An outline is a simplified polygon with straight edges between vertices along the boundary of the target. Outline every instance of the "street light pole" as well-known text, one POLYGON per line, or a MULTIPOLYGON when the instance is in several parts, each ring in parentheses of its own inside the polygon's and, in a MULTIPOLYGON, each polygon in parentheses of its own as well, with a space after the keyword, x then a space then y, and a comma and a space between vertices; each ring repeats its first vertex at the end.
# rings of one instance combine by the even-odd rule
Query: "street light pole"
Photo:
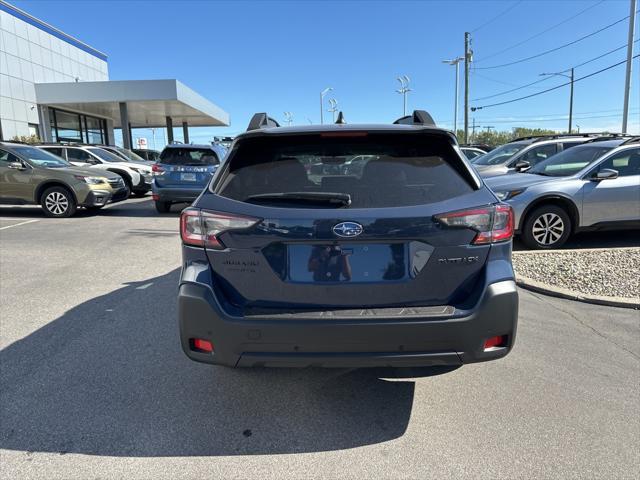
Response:
POLYGON ((329 87, 324 89, 324 90, 320 92, 320 124, 323 124, 323 100, 325 96, 328 92, 332 91, 334 89, 331 87, 329 87))
POLYGON ((289 127, 292 123, 293 119, 293 115, 291 112, 287 111, 282 113, 284 113, 285 120, 289 127))
POLYGON ((458 57, 451 60, 444 60, 441 62, 451 65, 455 65, 455 89, 454 112, 454 126, 453 131, 457 136, 457 117, 458 113, 459 93, 459 63, 464 60, 464 57, 458 57))
POLYGON ((400 82, 401 88, 395 91, 403 96, 403 116, 406 116, 407 106, 407 93, 411 91, 411 90, 408 86, 410 79, 408 76, 404 75, 397 78, 397 80, 400 82))
POLYGON ((574 68, 569 69, 571 70, 566 70, 562 72, 546 73, 542 73, 538 75, 543 76, 561 76, 570 79, 570 91, 569 114, 569 120, 568 133, 571 134, 572 132, 572 122, 573 108, 574 86, 574 68), (564 73, 568 71, 571 73, 568 76, 566 73, 564 73))

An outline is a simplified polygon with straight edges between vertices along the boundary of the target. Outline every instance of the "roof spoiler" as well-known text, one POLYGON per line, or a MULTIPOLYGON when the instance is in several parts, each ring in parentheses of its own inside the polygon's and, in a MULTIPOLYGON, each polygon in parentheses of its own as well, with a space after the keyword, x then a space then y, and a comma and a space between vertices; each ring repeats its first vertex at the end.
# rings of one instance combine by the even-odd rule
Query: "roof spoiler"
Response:
POLYGON ((395 121, 394 124, 420 125, 431 126, 436 126, 435 122, 432 117, 429 113, 423 110, 414 110, 412 115, 403 116, 395 121))
POLYGON ((257 113, 253 115, 247 128, 247 131, 255 130, 263 128, 276 127, 281 127, 276 120, 268 116, 267 113, 257 113))

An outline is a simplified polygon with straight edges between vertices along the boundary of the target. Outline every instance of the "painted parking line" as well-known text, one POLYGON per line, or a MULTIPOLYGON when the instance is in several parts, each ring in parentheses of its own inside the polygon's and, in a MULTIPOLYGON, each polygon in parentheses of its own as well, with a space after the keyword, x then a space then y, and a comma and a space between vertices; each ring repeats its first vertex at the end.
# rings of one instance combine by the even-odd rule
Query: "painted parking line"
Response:
POLYGON ((34 219, 31 220, 28 220, 14 224, 1 227, 0 226, 0 230, 3 230, 15 227, 32 223, 37 222, 40 220, 34 219))

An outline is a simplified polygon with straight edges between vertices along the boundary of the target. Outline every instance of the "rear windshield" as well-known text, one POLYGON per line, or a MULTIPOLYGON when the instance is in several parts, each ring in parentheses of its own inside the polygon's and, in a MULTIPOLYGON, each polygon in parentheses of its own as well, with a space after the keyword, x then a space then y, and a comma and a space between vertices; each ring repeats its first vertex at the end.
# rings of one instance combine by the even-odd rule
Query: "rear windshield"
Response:
POLYGON ((211 149, 203 148, 204 149, 184 148, 167 148, 162 153, 160 157, 160 163, 164 164, 173 165, 198 166, 209 165, 219 165, 219 160, 215 153, 211 149))
POLYGON ((284 194, 290 198, 300 194, 324 197, 331 193, 350 197, 349 208, 392 207, 418 205, 442 201, 471 192, 473 188, 462 176, 464 166, 448 140, 440 136, 408 134, 400 135, 370 134, 362 137, 323 137, 319 135, 260 137, 241 141, 226 162, 228 166, 217 183, 215 193, 228 198, 246 202, 285 206, 282 198, 270 202, 270 196, 284 194))

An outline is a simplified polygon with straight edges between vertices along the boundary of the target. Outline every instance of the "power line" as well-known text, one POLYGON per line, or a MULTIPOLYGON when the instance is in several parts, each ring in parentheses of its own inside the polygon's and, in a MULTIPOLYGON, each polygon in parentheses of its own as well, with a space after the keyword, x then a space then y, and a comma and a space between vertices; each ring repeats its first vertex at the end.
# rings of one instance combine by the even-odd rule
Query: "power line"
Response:
MULTIPOLYGON (((512 89, 494 94, 474 99, 471 101, 476 101, 483 100, 500 96, 522 89, 526 88, 549 79, 554 78, 551 76, 547 76, 535 81, 512 89)), ((588 60, 581 63, 568 68, 562 71, 570 70, 572 68, 577 68, 583 66, 599 59, 623 49, 627 47, 626 44, 619 47, 611 50, 588 60)), ((474 74, 483 78, 490 79, 482 75, 474 74)), ((638 39, 633 42, 637 43, 640 39, 638 39)))
POLYGON ((510 62, 503 64, 486 67, 475 67, 476 70, 482 70, 500 68, 510 66, 537 58, 562 49, 577 43, 600 33, 624 21, 630 17, 626 16, 614 22, 593 32, 579 38, 573 41, 554 48, 534 55, 510 62))
MULTIPOLYGON (((537 96, 560 88, 571 84, 571 82, 567 82, 536 93, 510 100, 493 104, 477 107, 472 107, 471 110, 474 111, 487 108, 513 103, 522 100, 537 96)), ((626 59, 622 61, 617 63, 609 66, 597 71, 576 79, 572 82, 574 83, 586 79, 623 64, 626 63, 626 59)), ((640 57, 640 54, 631 57, 634 59, 640 57)))
POLYGON ((492 23, 499 18, 500 18, 505 15, 519 5, 524 0, 519 0, 519 1, 513 4, 503 11, 491 19, 472 30, 470 31, 474 33, 488 25, 492 23))
POLYGON ((475 62, 481 62, 494 57, 511 50, 545 34, 546 33, 560 26, 573 20, 584 13, 605 2, 601 0, 596 3, 588 7, 560 22, 524 40, 504 49, 482 58, 475 62))
POLYGON ((490 95, 484 97, 480 97, 472 100, 473 101, 477 101, 492 98, 510 93, 519 90, 523 89, 542 82, 549 80, 554 77, 548 76, 543 77, 543 78, 527 84, 525 85, 519 86, 509 90, 490 95))
MULTIPOLYGON (((500 120, 493 120, 479 119, 480 122, 487 122, 503 124, 530 123, 546 122, 559 121, 563 121, 567 119, 569 115, 565 115, 564 117, 549 118, 529 119, 500 120)), ((574 117, 573 120, 582 120, 604 118, 618 118, 622 116, 622 112, 616 114, 602 115, 574 117)))

